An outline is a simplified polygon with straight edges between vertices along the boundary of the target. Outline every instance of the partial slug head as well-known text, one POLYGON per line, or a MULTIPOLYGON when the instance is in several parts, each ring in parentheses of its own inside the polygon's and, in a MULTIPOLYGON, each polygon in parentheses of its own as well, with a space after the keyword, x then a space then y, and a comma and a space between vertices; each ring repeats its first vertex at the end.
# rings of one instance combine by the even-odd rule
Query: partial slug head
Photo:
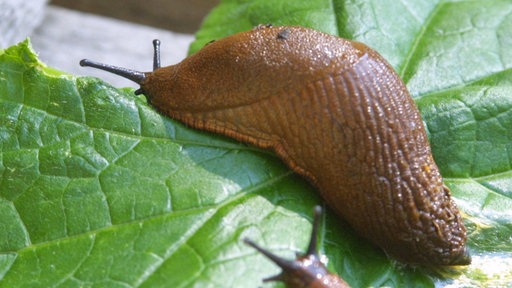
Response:
POLYGON ((287 287, 322 288, 346 288, 350 287, 345 281, 338 276, 329 272, 320 260, 317 250, 317 240, 322 210, 320 206, 316 206, 314 210, 314 216, 313 225, 310 242, 306 254, 300 256, 294 260, 286 260, 274 254, 258 245, 249 239, 243 239, 246 244, 254 248, 271 260, 283 270, 280 274, 264 279, 263 282, 278 281, 285 283, 287 287))

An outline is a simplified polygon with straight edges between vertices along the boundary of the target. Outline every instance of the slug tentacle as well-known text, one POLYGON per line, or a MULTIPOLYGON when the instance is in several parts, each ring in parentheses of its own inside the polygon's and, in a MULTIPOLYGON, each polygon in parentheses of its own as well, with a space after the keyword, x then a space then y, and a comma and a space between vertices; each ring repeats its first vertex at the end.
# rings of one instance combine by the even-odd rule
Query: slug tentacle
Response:
POLYGON ((159 68, 161 68, 160 53, 160 40, 156 39, 154 39, 153 42, 154 51, 153 64, 153 71, 154 71, 159 68))
POLYGON ((88 59, 84 59, 80 61, 80 65, 84 67, 91 67, 99 69, 113 73, 120 76, 128 79, 140 85, 146 78, 146 74, 142 72, 122 67, 96 62, 88 59))
POLYGON ((318 239, 320 223, 322 213, 322 209, 321 206, 316 206, 314 207, 313 216, 313 222, 311 235, 310 240, 308 247, 306 251, 306 255, 315 255, 318 259, 318 239))
MULTIPOLYGON (((140 85, 146 80, 146 73, 122 67, 101 63, 97 62, 87 59, 83 59, 78 63, 84 67, 91 67, 107 71, 128 79, 140 85)), ((153 61, 153 71, 161 68, 160 53, 160 40, 154 38, 153 43, 154 52, 153 61)), ((137 95, 145 93, 144 89, 142 87, 134 92, 137 95)))

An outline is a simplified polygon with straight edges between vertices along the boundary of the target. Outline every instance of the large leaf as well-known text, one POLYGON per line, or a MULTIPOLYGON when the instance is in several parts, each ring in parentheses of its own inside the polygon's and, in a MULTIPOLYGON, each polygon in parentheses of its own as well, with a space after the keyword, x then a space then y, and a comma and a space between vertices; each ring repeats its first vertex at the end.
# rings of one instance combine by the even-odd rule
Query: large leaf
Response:
MULTIPOLYGON (((321 201, 307 183, 292 173, 272 154, 214 135, 193 131, 156 113, 141 97, 135 97, 132 90, 117 90, 97 79, 72 77, 53 70, 38 61, 26 41, 0 54, 0 280, 0 287, 97 286, 120 287, 258 287, 262 278, 277 273, 278 269, 240 240, 247 236, 283 256, 292 258, 295 251, 303 251, 308 241, 312 207, 321 201)), ((206 20, 191 51, 209 41, 262 23, 299 24, 365 42, 385 56, 400 73, 416 99, 424 118, 437 162, 465 216, 474 263, 459 274, 443 280, 427 271, 399 265, 361 239, 328 211, 322 231, 321 251, 328 259, 329 267, 339 273, 353 286, 430 287, 449 283, 459 287, 490 285, 505 287, 512 282, 512 181, 511 177, 512 101, 512 3, 508 1, 471 1, 461 2, 376 0, 372 1, 291 1, 279 0, 243 1, 225 0, 206 20)))

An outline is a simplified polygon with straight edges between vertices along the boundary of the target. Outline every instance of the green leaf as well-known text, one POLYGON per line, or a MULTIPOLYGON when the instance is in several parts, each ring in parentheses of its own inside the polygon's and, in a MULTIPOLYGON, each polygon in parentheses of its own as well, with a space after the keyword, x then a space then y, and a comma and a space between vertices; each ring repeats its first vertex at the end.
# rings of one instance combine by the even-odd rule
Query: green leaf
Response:
MULTIPOLYGON (((211 134, 194 131, 159 114, 130 90, 118 90, 97 79, 72 77, 56 71, 39 62, 27 41, 0 53, 0 262, 0 287, 193 287, 259 287, 262 279, 279 272, 270 262, 240 241, 247 236, 278 254, 292 258, 294 253, 305 249, 309 237, 312 206, 322 202, 312 188, 286 168, 273 154, 211 134)), ((224 0, 207 18, 190 51, 195 51, 211 40, 264 23, 306 26, 366 43, 384 55, 403 77, 416 100, 424 118, 436 160, 466 220, 474 263, 459 274, 442 279, 426 270, 398 265, 365 241, 328 211, 322 231, 321 253, 327 255, 329 268, 343 276, 354 287, 430 287, 451 284, 456 287, 481 286, 507 287, 512 281, 512 174, 511 168, 512 110, 512 2, 506 1, 350 1, 224 0)))

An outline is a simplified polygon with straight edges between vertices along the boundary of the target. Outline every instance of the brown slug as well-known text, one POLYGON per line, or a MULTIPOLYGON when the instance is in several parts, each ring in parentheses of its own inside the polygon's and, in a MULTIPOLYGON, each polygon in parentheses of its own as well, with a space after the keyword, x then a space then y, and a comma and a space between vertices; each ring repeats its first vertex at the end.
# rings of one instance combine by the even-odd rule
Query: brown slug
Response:
POLYGON ((155 43, 154 71, 145 73, 85 60, 79 64, 106 70, 132 80, 142 86, 136 93, 144 93, 152 105, 165 114, 198 129, 216 132, 259 147, 272 149, 292 169, 309 180, 317 189, 328 205, 360 234, 379 246, 389 255, 407 263, 425 265, 468 265, 471 260, 466 245, 466 231, 460 214, 435 164, 420 114, 405 85, 394 70, 379 54, 362 43, 351 41, 303 27, 281 27, 259 26, 252 30, 239 33, 210 43, 178 64, 160 68, 158 41, 155 43))
POLYGON ((306 253, 297 257, 294 261, 287 260, 282 258, 261 247, 249 239, 244 239, 244 242, 257 250, 271 260, 283 270, 280 274, 263 280, 264 282, 273 281, 280 281, 285 283, 287 287, 292 287, 297 288, 301 287, 308 288, 348 288, 351 286, 338 276, 329 272, 321 261, 317 251, 318 234, 322 210, 320 206, 315 206, 314 213, 313 226, 309 245, 306 253))

